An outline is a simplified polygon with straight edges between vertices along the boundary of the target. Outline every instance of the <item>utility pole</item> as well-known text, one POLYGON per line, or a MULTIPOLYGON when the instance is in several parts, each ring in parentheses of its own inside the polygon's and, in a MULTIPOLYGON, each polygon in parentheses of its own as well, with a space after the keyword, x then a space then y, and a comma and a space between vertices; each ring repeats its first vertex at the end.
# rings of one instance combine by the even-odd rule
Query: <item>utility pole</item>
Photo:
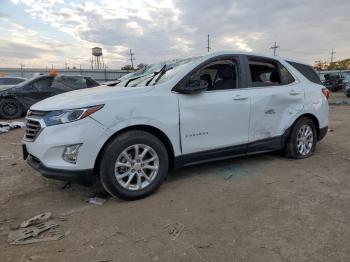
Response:
POLYGON ((273 51, 274 56, 276 56, 276 51, 279 47, 280 48, 277 44, 275 40, 273 47, 272 45, 271 47, 269 48, 274 50, 273 51))
POLYGON ((330 51, 331 57, 330 59, 331 65, 334 61, 335 56, 334 58, 334 56, 336 53, 332 47, 331 53, 330 51))
POLYGON ((25 77, 24 76, 23 70, 24 64, 21 63, 20 65, 21 71, 21 77, 25 77))
POLYGON ((207 42, 207 47, 206 48, 208 52, 209 52, 211 48, 210 47, 210 36, 208 33, 207 42))
POLYGON ((136 53, 132 53, 131 49, 129 49, 129 52, 131 64, 132 70, 134 70, 134 60, 137 60, 134 58, 135 54, 136 53))

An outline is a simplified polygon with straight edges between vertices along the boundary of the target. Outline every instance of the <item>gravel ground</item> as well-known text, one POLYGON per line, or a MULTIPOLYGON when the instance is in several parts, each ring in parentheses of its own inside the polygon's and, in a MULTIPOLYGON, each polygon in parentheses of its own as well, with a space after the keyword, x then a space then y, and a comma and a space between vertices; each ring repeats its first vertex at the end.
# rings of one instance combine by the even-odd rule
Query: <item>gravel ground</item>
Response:
MULTIPOLYGON (((222 161, 182 169, 171 174, 157 193, 143 200, 127 202, 112 198, 100 206, 86 203, 86 198, 93 195, 96 190, 76 185, 63 188, 64 183, 48 180, 37 175, 21 158, 20 143, 24 130, 14 130, 0 136, 0 261, 89 261, 93 262, 114 261, 266 261, 350 261, 350 185, 350 105, 345 105, 331 106, 330 131, 325 139, 319 144, 313 157, 302 160, 290 160, 275 154, 266 154, 222 161), (51 211, 65 236, 62 240, 16 246, 7 244, 7 234, 24 220, 46 211, 51 211)), ((343 94, 333 95, 332 102, 343 98, 343 94)))

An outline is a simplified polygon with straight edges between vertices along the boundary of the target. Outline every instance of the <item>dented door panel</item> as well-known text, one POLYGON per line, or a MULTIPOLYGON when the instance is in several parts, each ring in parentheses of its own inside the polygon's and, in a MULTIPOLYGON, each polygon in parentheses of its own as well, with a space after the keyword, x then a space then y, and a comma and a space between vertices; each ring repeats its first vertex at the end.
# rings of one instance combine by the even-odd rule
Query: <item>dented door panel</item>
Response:
POLYGON ((251 119, 249 133, 249 142, 270 138, 282 135, 291 119, 293 119, 303 110, 304 98, 304 90, 300 84, 293 83, 289 85, 275 86, 250 88, 252 102, 251 113, 251 119))

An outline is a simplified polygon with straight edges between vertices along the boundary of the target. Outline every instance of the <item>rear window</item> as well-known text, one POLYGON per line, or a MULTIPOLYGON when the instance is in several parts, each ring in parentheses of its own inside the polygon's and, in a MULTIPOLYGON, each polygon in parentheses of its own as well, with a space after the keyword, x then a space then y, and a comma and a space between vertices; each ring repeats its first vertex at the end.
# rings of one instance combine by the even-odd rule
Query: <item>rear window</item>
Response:
POLYGON ((297 70, 305 77, 310 81, 317 84, 322 84, 320 79, 317 73, 316 72, 311 66, 298 63, 294 62, 288 61, 287 62, 291 65, 297 70))

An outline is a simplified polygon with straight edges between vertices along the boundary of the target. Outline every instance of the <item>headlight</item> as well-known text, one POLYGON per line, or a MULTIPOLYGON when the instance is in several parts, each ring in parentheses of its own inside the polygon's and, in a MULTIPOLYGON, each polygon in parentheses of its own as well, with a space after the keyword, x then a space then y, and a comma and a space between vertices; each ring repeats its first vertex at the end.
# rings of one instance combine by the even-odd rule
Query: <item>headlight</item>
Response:
POLYGON ((102 105, 97 105, 99 106, 95 106, 89 107, 76 109, 62 110, 52 111, 46 114, 43 119, 47 127, 48 126, 57 125, 71 122, 79 120, 87 117, 99 110, 104 106, 102 105))

